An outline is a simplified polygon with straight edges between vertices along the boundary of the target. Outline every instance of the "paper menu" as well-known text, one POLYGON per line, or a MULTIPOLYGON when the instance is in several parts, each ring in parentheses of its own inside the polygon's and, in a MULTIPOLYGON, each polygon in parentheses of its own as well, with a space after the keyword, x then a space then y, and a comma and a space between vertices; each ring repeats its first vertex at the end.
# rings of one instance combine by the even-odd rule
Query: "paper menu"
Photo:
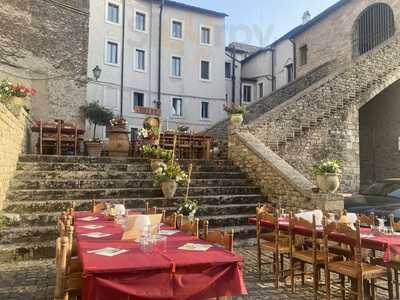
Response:
POLYGON ((92 233, 80 234, 83 236, 94 238, 100 238, 110 236, 113 234, 98 232, 94 232, 92 233))
POLYGON ((77 220, 84 221, 89 221, 87 222, 91 221, 98 220, 98 217, 88 216, 86 217, 80 218, 77 220))
POLYGON ((129 250, 123 249, 114 248, 110 247, 100 249, 87 251, 87 253, 111 257, 114 256, 127 252, 129 250))
POLYGON ((161 235, 170 236, 175 234, 179 232, 178 230, 160 230, 159 233, 161 235))
POLYGON ((196 251, 206 251, 212 247, 212 245, 208 244, 200 244, 190 243, 186 243, 186 244, 178 248, 179 250, 196 251))
POLYGON ((84 226, 80 226, 81 228, 88 229, 97 229, 105 227, 102 225, 86 225, 84 226))

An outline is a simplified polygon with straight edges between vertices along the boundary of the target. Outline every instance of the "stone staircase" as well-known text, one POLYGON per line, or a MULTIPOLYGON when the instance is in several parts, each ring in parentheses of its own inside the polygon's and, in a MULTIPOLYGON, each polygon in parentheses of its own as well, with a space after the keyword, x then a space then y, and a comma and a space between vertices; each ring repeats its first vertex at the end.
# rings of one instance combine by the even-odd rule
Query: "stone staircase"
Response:
MULTIPOLYGON (((153 186, 152 175, 148 161, 140 159, 95 158, 24 155, 20 157, 15 178, 12 180, 8 196, 7 206, 4 212, 10 226, 0 230, 0 261, 21 260, 54 257, 54 243, 56 236, 56 225, 57 216, 74 202, 77 210, 89 210, 92 199, 105 200, 116 203, 124 203, 129 208, 143 210, 145 201, 149 201, 150 205, 169 209, 173 209, 173 201, 166 201, 162 196, 161 190, 153 186)), ((260 190, 248 180, 232 162, 225 160, 195 160, 193 164, 192 182, 189 196, 199 202, 198 218, 209 220, 211 227, 218 228, 234 227, 236 240, 255 236, 255 228, 247 223, 248 216, 254 215, 256 205, 267 200, 261 195, 260 190)), ((182 187, 177 190, 176 201, 183 199, 186 189, 182 187)), ((179 163, 187 170, 190 161, 184 160, 179 163)))

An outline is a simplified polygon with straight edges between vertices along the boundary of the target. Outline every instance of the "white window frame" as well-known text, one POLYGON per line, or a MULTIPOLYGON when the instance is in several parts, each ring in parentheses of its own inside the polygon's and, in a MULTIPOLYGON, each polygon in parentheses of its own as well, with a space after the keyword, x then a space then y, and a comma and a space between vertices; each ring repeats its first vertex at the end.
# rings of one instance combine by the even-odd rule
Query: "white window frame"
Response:
POLYGON ((134 50, 134 61, 133 68, 134 66, 134 71, 142 73, 146 73, 147 71, 147 53, 146 49, 135 47, 134 50), (144 53, 144 69, 138 69, 136 65, 137 61, 137 56, 136 58, 137 50, 145 52, 144 53))
POLYGON ((257 83, 258 91, 258 96, 257 94, 258 98, 262 99, 261 98, 265 97, 265 85, 263 81, 257 83), (260 88, 262 85, 262 92, 263 92, 261 96, 260 93, 261 95, 260 91, 261 93, 261 88, 260 88))
POLYGON ((244 103, 252 103, 253 101, 253 85, 249 84, 243 84, 243 90, 242 94, 243 92, 242 98, 244 103), (246 101, 244 95, 245 97, 245 87, 250 87, 250 101, 246 101))
POLYGON ((170 23, 170 38, 174 40, 184 41, 185 32, 185 28, 184 21, 179 19, 171 18, 170 23), (173 35, 173 22, 177 22, 181 23, 182 27, 182 36, 181 38, 175 37, 173 35))
POLYGON ((203 25, 201 23, 200 28, 200 45, 205 46, 212 46, 213 44, 213 28, 211 26, 203 25), (203 28, 208 29, 210 34, 210 43, 203 43, 202 40, 202 30, 203 28))
POLYGON ((232 63, 228 61, 225 61, 224 68, 224 75, 225 79, 230 80, 232 80, 233 74, 233 72, 232 63), (230 73, 231 77, 226 77, 226 64, 229 64, 230 66, 230 73))
POLYGON ((120 42, 115 40, 109 39, 105 39, 104 56, 104 64, 107 65, 111 66, 118 67, 120 66, 120 62, 121 52, 120 42), (118 45, 117 54, 117 64, 111 63, 107 61, 108 53, 108 45, 109 41, 110 43, 114 43, 118 45))
POLYGON ((120 26, 121 24, 122 11, 122 7, 120 3, 112 0, 107 0, 105 3, 105 22, 108 24, 120 26), (108 8, 109 4, 114 4, 112 5, 118 6, 118 22, 116 23, 108 20, 108 8))
POLYGON ((202 59, 200 60, 199 69, 199 77, 200 81, 207 82, 211 82, 212 80, 212 64, 211 60, 206 59, 202 59), (209 78, 207 79, 202 78, 201 66, 203 61, 209 63, 209 78))
POLYGON ((170 75, 172 78, 181 79, 183 78, 183 57, 179 55, 171 55, 170 62, 170 75), (180 67, 180 71, 181 75, 179 76, 173 74, 173 57, 180 58, 180 63, 181 61, 180 67))
POLYGON ((134 9, 134 30, 138 32, 144 33, 148 33, 148 13, 144 11, 138 9, 134 9), (137 23, 136 14, 139 13, 145 15, 145 30, 141 30, 137 28, 137 23))
POLYGON ((201 100, 200 103, 200 119, 204 121, 210 121, 211 119, 211 108, 210 110, 211 105, 210 101, 205 100, 201 100), (204 102, 208 103, 208 118, 203 118, 202 115, 202 103, 204 102))
POLYGON ((133 113, 134 111, 135 104, 134 101, 134 97, 135 93, 139 93, 143 94, 143 107, 146 107, 146 93, 142 91, 134 90, 131 93, 131 108, 133 113))
POLYGON ((179 96, 172 96, 171 99, 171 117, 176 119, 183 118, 184 118, 184 101, 183 97, 179 96), (181 99, 181 110, 182 114, 180 115, 178 115, 174 114, 173 109, 174 111, 173 106, 173 100, 176 99, 181 99))

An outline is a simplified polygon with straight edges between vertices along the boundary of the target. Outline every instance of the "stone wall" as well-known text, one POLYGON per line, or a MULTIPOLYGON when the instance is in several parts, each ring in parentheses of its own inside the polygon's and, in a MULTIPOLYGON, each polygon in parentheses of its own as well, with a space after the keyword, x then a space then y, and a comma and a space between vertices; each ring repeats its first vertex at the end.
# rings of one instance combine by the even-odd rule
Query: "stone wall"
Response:
POLYGON ((20 0, 16 1, 0 0, 1 9, 0 14, 0 79, 8 78, 13 81, 21 82, 37 89, 38 94, 29 101, 28 106, 34 118, 46 120, 58 118, 84 125, 84 120, 78 108, 86 102, 86 84, 88 37, 89 0, 20 0))
POLYGON ((30 137, 27 133, 27 124, 29 117, 23 109, 18 116, 13 115, 4 105, 0 103, 0 211, 4 208, 6 196, 10 181, 14 176, 18 159, 20 153, 26 151, 29 143, 28 138, 30 137))
POLYGON ((312 189, 316 187, 312 183, 256 138, 248 132, 236 130, 231 128, 229 138, 229 158, 259 186, 260 186, 263 194, 268 197, 268 201, 278 204, 287 209, 294 211, 301 209, 315 209, 317 208, 332 211, 343 209, 343 196, 339 194, 335 195, 331 194, 318 194, 312 193, 312 189))

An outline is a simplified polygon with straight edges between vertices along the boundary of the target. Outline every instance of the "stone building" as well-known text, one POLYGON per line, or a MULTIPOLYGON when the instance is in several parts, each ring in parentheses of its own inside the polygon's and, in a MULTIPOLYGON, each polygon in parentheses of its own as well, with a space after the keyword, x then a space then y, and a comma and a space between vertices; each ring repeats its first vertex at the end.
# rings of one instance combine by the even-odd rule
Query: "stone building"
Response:
POLYGON ((79 109, 86 101, 88 27, 89 15, 89 1, 83 0, 66 0, 62 1, 46 0, 25 0, 15 1, 1 0, 0 23, 0 79, 8 78, 13 81, 24 83, 35 88, 39 92, 28 105, 34 119, 50 120, 59 118, 68 121, 75 122, 82 126, 84 121, 79 109))

